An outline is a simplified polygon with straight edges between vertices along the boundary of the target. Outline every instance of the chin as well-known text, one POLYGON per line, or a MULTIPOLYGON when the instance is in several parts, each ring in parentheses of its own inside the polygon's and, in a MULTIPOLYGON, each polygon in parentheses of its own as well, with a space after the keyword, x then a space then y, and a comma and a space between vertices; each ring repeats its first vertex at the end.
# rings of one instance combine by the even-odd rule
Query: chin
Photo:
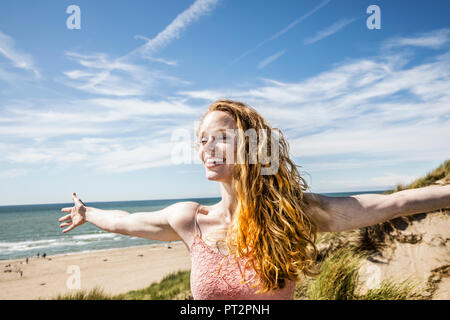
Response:
POLYGON ((207 172, 206 174, 206 178, 209 180, 215 181, 219 181, 221 180, 221 176, 216 173, 207 172))
POLYGON ((226 182, 230 180, 228 176, 220 173, 221 172, 208 171, 210 170, 206 169, 206 178, 211 181, 224 182, 226 182))

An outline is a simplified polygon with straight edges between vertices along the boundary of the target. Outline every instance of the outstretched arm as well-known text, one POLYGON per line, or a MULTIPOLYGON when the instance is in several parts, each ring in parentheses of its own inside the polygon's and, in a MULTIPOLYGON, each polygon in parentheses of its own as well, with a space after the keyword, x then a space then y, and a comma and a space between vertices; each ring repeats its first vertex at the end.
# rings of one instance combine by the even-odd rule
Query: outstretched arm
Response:
POLYGON ((61 222, 60 228, 68 227, 61 232, 66 233, 86 222, 90 222, 105 231, 155 240, 166 241, 182 240, 172 226, 171 220, 176 220, 177 216, 188 214, 197 204, 193 202, 179 202, 171 205, 161 210, 152 212, 142 212, 130 214, 128 212, 119 210, 104 210, 85 206, 83 202, 73 193, 74 207, 64 208, 60 211, 70 213, 58 220, 61 222))
POLYGON ((409 189, 387 195, 379 194, 363 194, 345 197, 330 197, 313 193, 305 193, 304 196, 313 204, 309 210, 312 220, 318 225, 318 231, 322 232, 326 231, 333 232, 355 229, 377 224, 397 217, 410 215, 418 213, 424 213, 443 208, 450 207, 450 185, 442 186, 436 186, 434 185, 421 188, 409 189))

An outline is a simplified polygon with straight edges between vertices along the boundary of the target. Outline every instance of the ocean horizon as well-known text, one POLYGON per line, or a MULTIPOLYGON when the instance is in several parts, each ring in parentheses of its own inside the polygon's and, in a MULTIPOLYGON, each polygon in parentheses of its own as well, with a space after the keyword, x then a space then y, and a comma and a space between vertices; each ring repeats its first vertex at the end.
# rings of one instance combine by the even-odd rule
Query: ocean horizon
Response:
MULTIPOLYGON (((61 208, 74 206, 72 202, 68 203, 35 204, 15 205, 0 205, 0 260, 18 259, 45 255, 53 255, 84 252, 156 244, 164 245, 168 242, 144 239, 106 232, 91 224, 87 223, 63 235, 57 220, 65 214, 61 212, 61 208)), ((203 205, 211 205, 220 201, 221 197, 212 197, 210 198, 194 198, 126 201, 92 202, 85 202, 87 206, 108 210, 123 210, 131 213, 140 212, 150 212, 160 210, 174 203, 181 201, 195 201, 203 205)), ((368 193, 381 194, 387 190, 379 190, 377 191, 341 192, 327 193, 319 193, 324 195, 337 197, 368 193)))

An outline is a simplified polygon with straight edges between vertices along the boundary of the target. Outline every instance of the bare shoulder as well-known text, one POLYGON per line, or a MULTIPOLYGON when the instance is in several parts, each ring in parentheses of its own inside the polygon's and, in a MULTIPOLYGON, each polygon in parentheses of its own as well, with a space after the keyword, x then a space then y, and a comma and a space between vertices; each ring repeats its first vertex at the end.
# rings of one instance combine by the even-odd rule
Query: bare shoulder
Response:
POLYGON ((194 233, 195 219, 195 215, 198 209, 200 209, 200 204, 194 201, 185 201, 174 204, 172 209, 168 215, 168 222, 174 231, 178 234, 185 244, 188 249, 188 251, 193 241, 194 233))
POLYGON ((308 210, 316 212, 321 210, 325 210, 327 206, 327 202, 325 198, 327 198, 327 197, 320 194, 307 192, 304 192, 303 195, 304 201, 306 202, 308 210))
POLYGON ((310 217, 312 221, 317 227, 319 232, 328 231, 329 227, 330 217, 330 208, 329 197, 315 193, 310 193, 304 192, 303 195, 305 201, 307 205, 307 210, 306 214, 310 217))
POLYGON ((210 211, 213 206, 205 206, 193 201, 186 201, 174 204, 173 207, 168 216, 168 222, 181 238, 189 250, 194 239, 195 221, 195 216, 198 208, 200 216, 199 220, 207 215, 210 211))
POLYGON ((168 215, 168 220, 172 227, 177 226, 188 223, 193 222, 198 206, 199 208, 199 203, 192 201, 184 201, 173 204, 171 209, 168 215))

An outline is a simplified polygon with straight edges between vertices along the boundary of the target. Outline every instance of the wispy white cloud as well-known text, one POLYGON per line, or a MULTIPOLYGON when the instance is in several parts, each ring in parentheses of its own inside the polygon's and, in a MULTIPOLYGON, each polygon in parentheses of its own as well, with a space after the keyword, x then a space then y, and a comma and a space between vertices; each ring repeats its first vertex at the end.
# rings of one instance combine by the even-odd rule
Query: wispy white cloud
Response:
POLYGON ((292 22, 286 27, 269 38, 269 42, 270 41, 274 40, 282 35, 287 32, 294 27, 294 26, 303 21, 312 15, 317 11, 329 3, 332 0, 325 0, 304 15, 292 22))
POLYGON ((60 163, 77 162, 82 160, 86 160, 87 156, 73 150, 69 152, 66 150, 58 152, 58 150, 54 149, 47 149, 43 150, 39 148, 25 148, 19 153, 10 154, 6 158, 6 160, 12 163, 26 163, 30 164, 35 163, 60 163))
POLYGON ((442 47, 450 42, 450 29, 444 28, 445 29, 435 30, 430 32, 422 33, 416 36, 412 37, 397 37, 389 40, 385 43, 385 47, 399 47, 408 46, 425 47, 430 48, 437 49, 442 47))
POLYGON ((182 90, 177 92, 177 94, 183 96, 187 97, 191 99, 198 99, 209 100, 211 101, 231 96, 235 96, 240 93, 238 92, 240 91, 231 90, 228 88, 221 88, 223 89, 207 90, 209 89, 199 90, 182 90))
POLYGON ((282 56, 284 53, 285 55, 286 50, 281 50, 283 51, 280 51, 275 54, 268 57, 264 59, 258 64, 258 68, 261 69, 265 67, 282 56))
POLYGON ((382 176, 370 177, 364 180, 358 179, 351 179, 345 178, 337 180, 333 179, 319 180, 315 182, 321 185, 325 185, 329 191, 333 191, 338 189, 342 190, 343 188, 347 191, 351 191, 372 190, 384 190, 388 188, 393 188, 399 184, 408 184, 420 177, 419 176, 399 174, 392 172, 382 176))
POLYGON ((346 26, 356 20, 356 18, 353 18, 349 19, 345 18, 338 21, 332 25, 318 32, 313 36, 305 39, 304 43, 307 44, 311 44, 319 41, 336 33, 341 30, 346 26))
POLYGON ((170 60, 165 59, 152 57, 148 56, 142 57, 147 60, 162 63, 171 66, 177 66, 179 62, 170 60))
POLYGON ((160 100, 124 99, 96 98, 94 99, 79 99, 68 101, 46 101, 46 100, 30 102, 19 101, 6 105, 0 115, 0 120, 3 124, 0 128, 0 135, 12 141, 16 138, 39 139, 44 140, 52 138, 60 138, 70 136, 96 136, 116 134, 124 134, 128 132, 143 130, 150 125, 156 133, 161 126, 157 124, 165 121, 162 127, 166 126, 175 125, 183 121, 179 117, 198 117, 201 111, 185 103, 180 99, 160 100))
POLYGON ((370 181, 376 184, 383 185, 387 186, 387 185, 408 184, 412 183, 415 180, 419 178, 419 176, 407 175, 399 174, 391 172, 389 172, 385 175, 371 178, 370 181))
POLYGON ((173 144, 174 143, 166 142, 159 143, 155 142, 150 142, 148 143, 135 146, 116 145, 106 152, 97 156, 94 161, 90 162, 89 166, 95 167, 97 170, 107 172, 126 172, 140 170, 155 167, 174 165, 170 160, 173 144))
POLYGON ((113 58, 103 53, 86 55, 68 51, 67 56, 86 68, 82 70, 78 69, 64 72, 66 78, 65 83, 70 86, 83 91, 96 94, 122 97, 131 96, 139 96, 151 93, 156 93, 158 85, 187 85, 191 83, 165 74, 161 71, 151 70, 143 65, 132 61, 143 59, 176 66, 177 62, 153 56, 157 51, 166 46, 172 41, 180 37, 181 33, 191 24, 214 9, 219 0, 196 0, 192 5, 177 16, 174 20, 152 39, 140 35, 134 38, 143 39, 147 42, 121 57, 113 58))
MULTIPOLYGON (((295 138, 290 140, 293 146, 292 151, 294 155, 303 157, 310 156, 326 156, 352 154, 369 155, 384 155, 388 156, 398 154, 410 154, 410 161, 414 160, 417 152, 427 153, 429 157, 433 154, 444 158, 448 154, 447 150, 442 150, 443 142, 445 145, 445 137, 450 135, 450 130, 445 127, 450 126, 450 121, 436 121, 431 123, 410 123, 391 125, 384 125, 381 123, 373 123, 370 125, 363 123, 347 128, 341 128, 333 130, 328 130, 316 134, 295 138)), ((364 121, 364 117, 360 117, 359 122, 364 121)))
POLYGON ((236 63, 265 44, 278 38, 287 32, 295 26, 305 20, 316 12, 323 7, 328 4, 331 0, 325 0, 308 12, 292 22, 287 26, 280 31, 276 33, 270 37, 261 42, 255 47, 245 52, 238 57, 236 58, 229 64, 230 66, 236 63))
POLYGON ((93 104, 114 110, 119 110, 125 119, 126 118, 132 116, 146 116, 169 115, 176 116, 197 114, 198 110, 189 106, 178 100, 166 101, 158 101, 135 99, 112 99, 99 98, 90 100, 93 104))
POLYGON ((174 165, 172 158, 173 151, 178 141, 171 141, 171 134, 177 128, 186 127, 186 123, 179 126, 174 125, 158 129, 150 128, 138 134, 134 133, 132 136, 120 135, 112 136, 114 129, 91 137, 87 135, 71 135, 66 139, 59 141, 52 141, 48 143, 41 143, 37 146, 25 147, 21 144, 11 144, 4 148, 4 160, 13 165, 48 164, 56 167, 76 165, 99 172, 107 172, 112 173, 136 171, 149 168, 174 165))
POLYGON ((198 119, 204 110, 185 103, 182 99, 171 98, 159 101, 153 100, 105 98, 65 101, 18 101, 6 105, 0 112, 0 118, 5 120, 0 127, 0 141, 9 141, 4 144, 0 143, 0 149, 3 161, 16 165, 31 165, 35 164, 50 165, 56 168, 75 165, 101 172, 119 172, 132 171, 159 166, 173 166, 171 159, 174 144, 171 140, 173 131, 182 128, 194 132, 194 120, 198 119))
POLYGON ((158 35, 151 39, 147 39, 146 43, 129 54, 139 53, 145 56, 153 53, 169 44, 172 40, 179 38, 182 31, 186 29, 191 24, 206 14, 212 11, 218 3, 218 0, 196 0, 190 7, 181 13, 167 26, 158 35))
POLYGON ((67 57, 76 62, 86 69, 76 69, 63 72, 66 78, 63 82, 68 85, 77 89, 91 93, 102 95, 107 95, 120 97, 144 95, 156 90, 156 87, 163 84, 170 85, 189 85, 188 81, 182 80, 175 77, 166 75, 159 71, 150 70, 146 67, 141 65, 117 59, 112 59, 108 55, 104 54, 83 55, 73 52, 66 52, 67 57))
POLYGON ((33 73, 36 78, 40 78, 40 74, 37 68, 34 63, 32 56, 26 53, 21 52, 15 48, 15 41, 9 36, 0 31, 0 55, 2 55, 9 60, 13 67, 25 70, 33 73))
POLYGON ((5 178, 13 179, 17 177, 24 176, 28 173, 28 170, 26 169, 18 168, 14 168, 12 169, 8 169, 0 172, 0 177, 5 178))

